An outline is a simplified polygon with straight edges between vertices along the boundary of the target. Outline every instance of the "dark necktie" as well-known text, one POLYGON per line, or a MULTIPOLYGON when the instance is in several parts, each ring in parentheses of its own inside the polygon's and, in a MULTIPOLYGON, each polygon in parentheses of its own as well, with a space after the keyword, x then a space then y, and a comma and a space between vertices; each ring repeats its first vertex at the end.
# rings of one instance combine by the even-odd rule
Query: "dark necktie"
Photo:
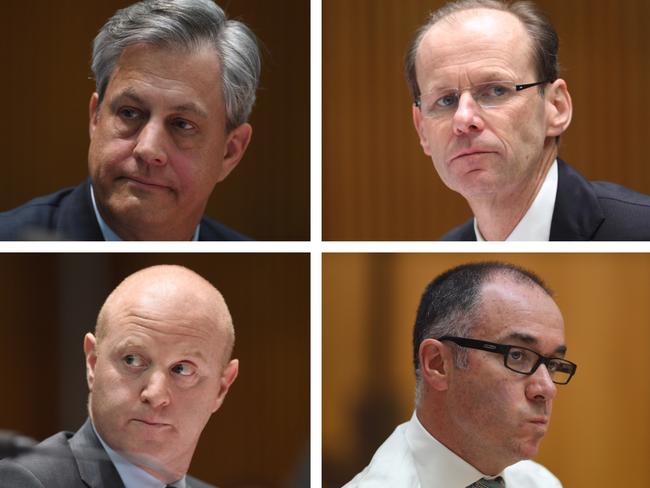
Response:
POLYGON ((493 479, 489 479, 483 478, 470 485, 468 488, 505 488, 505 483, 502 477, 498 477, 493 479))

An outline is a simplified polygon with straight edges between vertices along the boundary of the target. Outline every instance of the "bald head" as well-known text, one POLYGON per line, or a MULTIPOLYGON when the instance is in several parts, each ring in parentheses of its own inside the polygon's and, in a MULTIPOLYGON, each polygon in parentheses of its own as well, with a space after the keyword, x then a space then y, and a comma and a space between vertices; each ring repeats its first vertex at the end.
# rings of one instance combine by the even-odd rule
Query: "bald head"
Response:
POLYGON ((199 335, 206 338, 213 337, 219 344, 219 354, 223 362, 227 362, 231 356, 235 338, 234 329, 230 313, 222 295, 212 284, 196 273, 184 267, 175 265, 159 265, 140 270, 124 279, 107 298, 98 315, 95 332, 98 341, 100 341, 122 322, 115 319, 122 315, 131 314, 146 316, 148 321, 159 318, 162 323, 176 323, 182 327, 188 335, 199 335), (185 323, 188 317, 196 317, 200 319, 185 323))
POLYGON ((165 483, 177 480, 186 473, 201 433, 212 414, 219 409, 238 373, 238 359, 230 359, 234 342, 232 319, 222 296, 210 283, 192 271, 179 266, 154 266, 137 272, 128 277, 110 294, 99 313, 95 334, 87 333, 84 339, 87 379, 89 390, 89 414, 98 433, 108 445, 165 483))

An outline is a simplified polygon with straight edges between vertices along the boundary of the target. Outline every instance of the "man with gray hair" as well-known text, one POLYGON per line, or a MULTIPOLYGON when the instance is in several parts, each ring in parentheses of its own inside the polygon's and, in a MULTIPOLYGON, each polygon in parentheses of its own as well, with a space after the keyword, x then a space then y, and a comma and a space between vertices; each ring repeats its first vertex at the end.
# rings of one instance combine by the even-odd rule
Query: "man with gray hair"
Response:
POLYGON ((99 313, 94 333, 87 333, 83 343, 89 392, 88 407, 89 418, 76 433, 62 432, 47 439, 23 455, 0 462, 0 487, 41 488, 45 487, 142 488, 210 488, 208 484, 186 475, 201 433, 212 414, 219 409, 238 373, 238 360, 231 358, 234 342, 234 331, 231 317, 222 295, 206 280, 189 269, 178 266, 154 266, 134 273, 119 284, 106 300, 99 313))
POLYGON ((547 469, 532 461, 548 428, 557 385, 568 384, 578 366, 564 358, 566 352, 563 318, 548 289, 539 277, 530 272, 510 264, 489 262, 461 265, 438 276, 426 288, 420 302, 413 333, 413 357, 416 379, 416 406, 411 420, 399 426, 377 451, 369 465, 348 484, 346 488, 394 487, 407 488, 463 488, 497 487, 518 488, 558 488, 562 485, 547 469))
POLYGON ((90 143, 88 158, 90 178, 79 186, 37 198, 16 209, 0 214, 0 240, 38 239, 106 240, 245 240, 244 236, 203 215, 213 187, 227 177, 240 161, 251 139, 252 129, 247 121, 254 104, 260 73, 260 57, 255 36, 243 23, 227 19, 223 10, 210 0, 144 0, 116 13, 102 28, 94 41, 92 59, 96 88, 90 99, 90 143))
POLYGON ((559 39, 554 27, 530 1, 456 0, 435 11, 418 31, 406 59, 406 74, 413 98, 412 117, 424 153, 432 159, 435 169, 445 185, 466 199, 475 217, 442 236, 444 240, 510 240, 515 241, 650 240, 650 197, 611 183, 588 181, 558 157, 559 138, 570 125, 573 107, 566 81, 559 77, 558 51, 559 39))

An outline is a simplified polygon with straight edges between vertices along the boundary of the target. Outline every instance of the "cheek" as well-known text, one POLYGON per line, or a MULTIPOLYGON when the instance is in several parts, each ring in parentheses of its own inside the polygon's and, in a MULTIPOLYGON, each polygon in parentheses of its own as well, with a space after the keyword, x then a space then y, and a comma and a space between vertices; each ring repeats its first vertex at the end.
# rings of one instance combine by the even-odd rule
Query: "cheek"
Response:
POLYGON ((90 143, 89 148, 89 165, 91 169, 91 173, 110 173, 119 163, 127 160, 132 157, 134 145, 132 140, 122 138, 114 136, 105 128, 98 127, 93 138, 90 143))

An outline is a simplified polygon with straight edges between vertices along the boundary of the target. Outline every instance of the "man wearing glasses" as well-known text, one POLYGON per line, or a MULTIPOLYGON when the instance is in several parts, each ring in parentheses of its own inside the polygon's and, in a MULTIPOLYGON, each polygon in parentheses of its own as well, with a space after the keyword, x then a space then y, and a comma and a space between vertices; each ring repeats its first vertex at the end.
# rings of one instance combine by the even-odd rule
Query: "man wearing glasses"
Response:
POLYGON ((419 30, 406 58, 406 74, 414 98, 413 119, 424 153, 432 158, 435 167, 445 185, 462 195, 470 205, 474 218, 443 236, 443 240, 650 240, 650 197, 611 183, 589 182, 558 157, 559 136, 569 127, 572 115, 572 101, 565 81, 559 77, 557 32, 532 3, 517 1, 509 5, 499 0, 458 0, 437 10, 419 30))
POLYGON ((568 384, 578 367, 564 358, 566 352, 563 318, 546 285, 533 273, 506 263, 474 263, 459 266, 435 278, 426 288, 420 302, 413 333, 413 356, 416 379, 416 407, 411 420, 399 426, 377 451, 369 465, 348 484, 346 488, 394 487, 409 488, 467 488, 489 487, 532 488, 561 487, 560 483, 546 468, 529 460, 536 455, 540 443, 548 428, 557 385, 568 384))

